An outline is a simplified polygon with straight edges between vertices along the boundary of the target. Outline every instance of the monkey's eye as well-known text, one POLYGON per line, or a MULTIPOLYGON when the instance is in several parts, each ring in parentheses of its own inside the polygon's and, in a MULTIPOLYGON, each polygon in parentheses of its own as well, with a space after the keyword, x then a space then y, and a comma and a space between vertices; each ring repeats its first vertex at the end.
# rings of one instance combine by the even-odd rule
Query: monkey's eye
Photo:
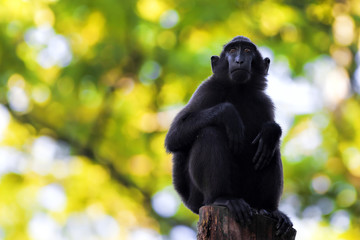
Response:
POLYGON ((237 51, 235 50, 237 49, 234 48, 230 49, 229 53, 230 52, 231 53, 235 53, 237 51))
POLYGON ((247 53, 251 52, 251 49, 247 48, 246 49, 245 47, 244 52, 247 53))

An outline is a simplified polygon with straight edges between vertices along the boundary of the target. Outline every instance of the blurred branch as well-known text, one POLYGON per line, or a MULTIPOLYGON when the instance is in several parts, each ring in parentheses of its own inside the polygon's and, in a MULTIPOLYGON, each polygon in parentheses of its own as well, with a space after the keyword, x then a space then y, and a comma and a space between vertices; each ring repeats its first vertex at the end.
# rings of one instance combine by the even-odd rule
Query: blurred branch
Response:
POLYGON ((126 187, 131 188, 137 189, 142 193, 148 203, 151 199, 151 194, 147 192, 125 176, 117 171, 113 163, 110 161, 99 156, 93 150, 93 149, 78 142, 75 139, 71 138, 47 123, 44 122, 40 119, 35 118, 27 114, 23 115, 19 115, 10 108, 8 104, 5 104, 8 110, 17 121, 24 123, 30 124, 38 131, 44 128, 48 128, 56 134, 57 139, 66 142, 72 146, 76 151, 76 153, 87 157, 91 161, 95 163, 99 164, 105 167, 109 172, 112 178, 120 183, 126 187))
POLYGON ((187 225, 190 223, 185 219, 170 218, 165 219, 159 216, 153 209, 151 205, 151 194, 140 187, 130 179, 125 176, 117 171, 115 165, 110 161, 100 156, 94 152, 92 148, 83 145, 78 142, 72 138, 64 134, 60 131, 39 119, 33 117, 28 114, 23 115, 19 115, 11 109, 8 104, 4 104, 4 105, 16 120, 22 123, 26 123, 31 125, 38 131, 44 128, 49 129, 55 133, 57 137, 57 139, 68 143, 75 149, 78 154, 85 156, 92 162, 100 165, 107 169, 111 177, 116 181, 128 188, 132 188, 137 190, 143 195, 144 199, 144 207, 148 210, 152 217, 160 221, 165 221, 167 225, 187 225))

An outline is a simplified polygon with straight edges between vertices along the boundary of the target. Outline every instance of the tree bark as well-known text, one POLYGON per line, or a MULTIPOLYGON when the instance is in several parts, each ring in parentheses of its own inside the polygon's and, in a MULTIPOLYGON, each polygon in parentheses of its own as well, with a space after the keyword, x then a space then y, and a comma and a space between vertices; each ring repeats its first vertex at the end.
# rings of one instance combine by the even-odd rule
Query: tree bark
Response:
MULTIPOLYGON (((211 206, 203 206, 200 210, 199 216, 197 240, 276 240, 281 239, 275 235, 276 231, 275 224, 276 226, 276 221, 269 217, 259 214, 255 214, 250 225, 244 227, 240 225, 226 207, 209 205, 211 206)), ((294 240, 296 235, 296 230, 292 228, 282 239, 289 240, 294 240)))

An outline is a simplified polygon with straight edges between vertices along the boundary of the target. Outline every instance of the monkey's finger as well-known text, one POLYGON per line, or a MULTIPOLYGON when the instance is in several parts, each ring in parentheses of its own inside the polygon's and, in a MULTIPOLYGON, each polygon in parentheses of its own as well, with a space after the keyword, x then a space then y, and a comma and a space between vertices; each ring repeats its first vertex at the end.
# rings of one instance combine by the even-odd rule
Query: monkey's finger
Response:
POLYGON ((271 215, 267 210, 263 209, 261 209, 259 213, 262 215, 267 216, 271 216, 271 215))
POLYGON ((259 141, 260 138, 262 134, 261 135, 261 131, 255 138, 252 142, 252 144, 254 144, 259 141))
POLYGON ((237 145, 236 152, 238 155, 239 155, 242 150, 242 146, 240 141, 239 141, 235 144, 237 145))
POLYGON ((242 140, 244 137, 244 129, 242 128, 239 135, 242 140))
POLYGON ((246 209, 244 209, 243 214, 244 220, 244 224, 246 225, 250 225, 251 223, 251 218, 250 211, 246 209))
POLYGON ((258 158, 260 155, 262 151, 263 145, 263 141, 264 140, 260 139, 258 149, 257 147, 257 152, 255 153, 255 157, 254 155, 252 162, 253 160, 253 164, 254 163, 258 162, 258 158))
POLYGON ((272 160, 271 153, 269 150, 268 155, 265 160, 263 166, 260 168, 263 168, 269 165, 272 160))
POLYGON ((230 199, 229 201, 225 201, 227 202, 223 205, 226 206, 229 210, 231 212, 235 212, 235 210, 232 204, 231 203, 230 199))
POLYGON ((268 156, 269 152, 268 148, 266 147, 267 146, 263 147, 263 150, 255 166, 256 171, 257 170, 262 168, 268 156))
POLYGON ((232 144, 232 151, 236 156, 238 153, 238 144, 236 140, 234 140, 232 144))
POLYGON ((234 210, 232 210, 235 215, 237 222, 238 222, 242 225, 244 225, 244 218, 243 218, 241 209, 234 201, 230 201, 231 208, 234 210))
POLYGON ((245 203, 238 203, 240 204, 235 204, 237 205, 239 210, 240 210, 242 218, 242 224, 244 225, 249 224, 251 220, 250 221, 249 211, 247 207, 247 204, 245 203))
POLYGON ((274 147, 274 149, 273 149, 269 158, 267 162, 268 165, 273 158, 274 158, 277 148, 278 147, 274 147))
POLYGON ((232 149, 233 151, 236 147, 237 138, 237 134, 236 133, 232 133, 232 140, 231 138, 232 142, 232 149))
POLYGON ((281 229, 282 233, 281 235, 283 236, 287 234, 290 229, 291 229, 293 225, 289 218, 286 217, 286 219, 285 217, 282 225, 280 229, 281 229))
POLYGON ((264 146, 262 152, 262 153, 259 158, 258 163, 260 165, 262 165, 264 161, 265 161, 267 156, 268 156, 269 151, 267 146, 264 146))
POLYGON ((280 232, 278 236, 281 236, 281 239, 287 239, 285 237, 291 228, 291 226, 286 226, 288 227, 284 230, 280 232))
POLYGON ((252 216, 253 218, 253 213, 251 208, 250 205, 246 205, 247 211, 247 224, 251 224, 252 216))
POLYGON ((281 223, 281 224, 276 233, 276 235, 280 236, 278 235, 280 235, 284 236, 290 228, 290 225, 286 224, 286 221, 283 220, 281 223))
POLYGON ((240 154, 240 153, 243 149, 243 139, 244 139, 242 135, 238 135, 238 139, 237 143, 238 149, 237 148, 238 154, 240 154))
POLYGON ((276 230, 277 228, 276 235, 279 235, 277 236, 281 235, 282 231, 282 228, 284 224, 284 218, 280 217, 278 220, 277 224, 276 225, 276 230))
POLYGON ((269 155, 267 156, 265 162, 264 160, 264 164, 260 167, 262 168, 268 165, 269 165, 273 158, 275 154, 276 148, 275 149, 271 151, 271 154, 269 150, 269 155))
POLYGON ((274 156, 277 148, 275 147, 272 152, 271 157, 272 159, 274 156))
POLYGON ((259 166, 259 169, 261 169, 268 165, 271 160, 270 154, 271 154, 269 149, 267 148, 264 152, 263 156, 262 154, 263 160, 262 158, 259 166))
POLYGON ((233 147, 235 148, 233 149, 235 154, 238 154, 239 152, 239 135, 236 134, 235 137, 234 146, 233 147))
POLYGON ((233 141, 234 143, 233 139, 233 136, 230 132, 228 135, 229 148, 232 150, 233 150, 233 141))

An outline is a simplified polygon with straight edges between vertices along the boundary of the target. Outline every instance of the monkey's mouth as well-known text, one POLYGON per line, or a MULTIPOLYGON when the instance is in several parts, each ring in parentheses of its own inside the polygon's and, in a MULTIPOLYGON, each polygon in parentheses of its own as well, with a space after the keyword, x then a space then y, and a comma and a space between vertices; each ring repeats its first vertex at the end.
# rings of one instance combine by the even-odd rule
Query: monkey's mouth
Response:
POLYGON ((234 74, 236 72, 244 72, 249 73, 249 71, 246 71, 248 70, 237 68, 239 69, 235 69, 231 71, 231 74, 234 74))
POLYGON ((231 71, 231 79, 234 80, 239 83, 245 83, 250 79, 251 73, 247 70, 238 68, 231 71))

